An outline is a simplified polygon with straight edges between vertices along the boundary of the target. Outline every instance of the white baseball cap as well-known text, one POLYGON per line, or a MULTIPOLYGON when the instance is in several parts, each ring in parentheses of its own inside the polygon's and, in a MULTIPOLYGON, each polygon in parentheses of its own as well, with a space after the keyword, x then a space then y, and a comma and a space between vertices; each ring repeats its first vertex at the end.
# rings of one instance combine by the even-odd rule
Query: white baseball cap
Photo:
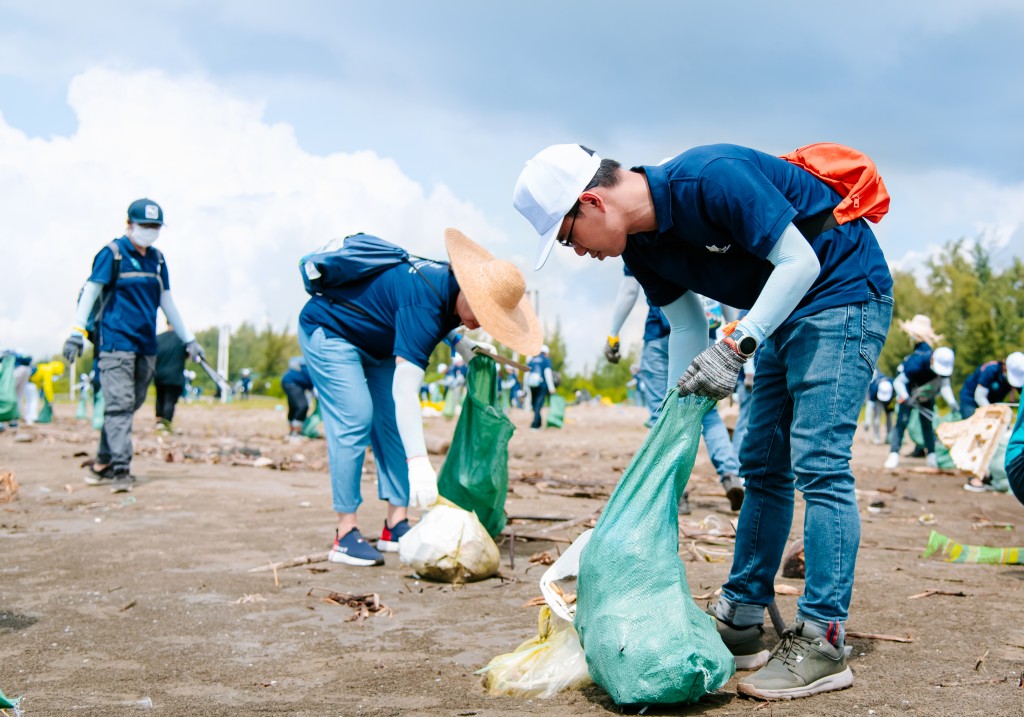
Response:
POLYGON ((541 346, 541 353, 545 354, 550 352, 549 346, 545 344, 541 346))
POLYGON ((952 349, 948 347, 940 347, 934 350, 931 360, 931 369, 939 376, 944 377, 948 377, 953 374, 954 366, 954 353, 952 349))
POLYGON ((561 222, 572 209, 578 198, 597 173, 601 160, 599 156, 577 144, 560 144, 547 147, 529 160, 519 176, 513 193, 513 205, 533 226, 540 236, 534 270, 539 270, 545 263, 553 246, 561 222))
POLYGON ((1006 358, 1006 369, 1008 381, 1012 387, 1017 388, 1024 387, 1024 353, 1018 352, 1013 352, 1006 358))
POLYGON ((883 403, 886 403, 892 399, 893 393, 894 391, 892 382, 888 380, 881 380, 877 387, 877 400, 883 403))

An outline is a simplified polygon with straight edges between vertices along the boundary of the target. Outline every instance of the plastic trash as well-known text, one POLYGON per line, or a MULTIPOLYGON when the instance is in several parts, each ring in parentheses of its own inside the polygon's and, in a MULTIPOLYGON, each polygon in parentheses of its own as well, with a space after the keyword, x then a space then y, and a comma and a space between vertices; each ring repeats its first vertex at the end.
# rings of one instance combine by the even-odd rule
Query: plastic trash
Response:
POLYGON ((948 537, 932 530, 929 536, 928 543, 922 557, 927 558, 938 552, 946 562, 957 563, 972 563, 1017 565, 1024 564, 1024 548, 1017 547, 1009 548, 1000 548, 984 546, 967 545, 954 541, 948 537))
POLYGON ((538 622, 538 635, 518 646, 515 651, 497 656, 485 667, 475 673, 484 676, 484 685, 490 695, 507 695, 531 698, 548 698, 565 689, 583 687, 591 682, 582 648, 572 623, 555 616, 545 605, 540 611, 538 622))
POLYGON ((498 572, 500 555, 496 545, 475 515, 441 498, 409 532, 405 534, 399 542, 399 556, 402 563, 411 566, 420 578, 452 583, 472 582, 490 577, 498 572))
POLYGON ((693 467, 699 443, 703 416, 714 404, 712 400, 690 396, 680 399, 674 387, 665 398, 659 419, 620 480, 580 556, 574 623, 585 652, 590 675, 618 704, 691 703, 723 686, 735 672, 734 659, 718 635, 714 619, 696 605, 689 591, 685 568, 679 557, 678 503, 693 467))
POLYGON ((580 555, 590 539, 594 529, 588 529, 578 537, 570 546, 545 572, 540 580, 540 589, 547 604, 555 615, 563 620, 572 621, 575 614, 575 604, 567 604, 563 595, 552 587, 556 581, 577 576, 579 571, 580 555))

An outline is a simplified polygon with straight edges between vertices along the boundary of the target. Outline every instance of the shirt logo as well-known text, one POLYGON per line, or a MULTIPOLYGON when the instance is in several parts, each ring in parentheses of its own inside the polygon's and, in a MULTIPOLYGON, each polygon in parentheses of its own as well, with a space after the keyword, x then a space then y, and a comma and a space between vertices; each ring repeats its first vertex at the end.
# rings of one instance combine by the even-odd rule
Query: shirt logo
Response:
POLYGON ((723 254, 727 252, 731 247, 731 245, 728 245, 721 247, 714 245, 706 245, 707 250, 712 253, 723 254))

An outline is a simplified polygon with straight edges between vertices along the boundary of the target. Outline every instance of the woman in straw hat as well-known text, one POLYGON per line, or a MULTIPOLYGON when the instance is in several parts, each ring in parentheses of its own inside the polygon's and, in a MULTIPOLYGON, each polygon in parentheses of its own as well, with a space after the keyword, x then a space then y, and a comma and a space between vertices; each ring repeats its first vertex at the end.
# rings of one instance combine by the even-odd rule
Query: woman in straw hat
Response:
POLYGON ((927 466, 937 467, 937 460, 932 418, 934 413, 936 395, 941 394, 953 411, 960 410, 949 381, 954 369, 954 351, 947 347, 931 348, 944 338, 934 332, 929 316, 918 314, 909 321, 899 321, 900 328, 908 334, 915 343, 913 352, 904 358, 898 369, 898 373, 893 385, 899 404, 896 425, 890 436, 890 452, 884 464, 885 469, 896 469, 900 464, 899 450, 913 409, 918 407, 925 448, 927 466))
POLYGON ((525 295, 525 279, 512 263, 498 259, 457 230, 447 229, 444 237, 451 264, 413 258, 337 289, 330 298, 313 295, 300 313, 299 341, 320 400, 327 442, 334 508, 339 518, 330 561, 359 566, 382 565, 382 551, 397 552, 399 539, 408 531, 407 507, 430 507, 437 499, 436 474, 426 453, 418 395, 431 352, 444 339, 468 362, 477 346, 494 351, 492 346, 477 343, 457 332, 460 325, 470 330, 482 327, 495 339, 521 353, 536 354, 541 344, 541 327, 525 295), (377 467, 379 498, 388 502, 386 522, 376 549, 364 540, 358 529, 356 511, 361 502, 360 481, 366 445, 372 445, 377 467))

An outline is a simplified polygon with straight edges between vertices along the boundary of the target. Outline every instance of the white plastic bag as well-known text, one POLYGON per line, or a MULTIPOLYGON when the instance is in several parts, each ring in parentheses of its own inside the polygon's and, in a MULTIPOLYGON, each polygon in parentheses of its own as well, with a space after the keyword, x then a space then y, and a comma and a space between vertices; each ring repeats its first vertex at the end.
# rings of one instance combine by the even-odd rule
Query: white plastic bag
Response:
POLYGON ((399 554, 401 562, 412 567, 418 576, 427 579, 453 583, 470 582, 490 577, 498 572, 500 557, 497 547, 475 514, 465 510, 441 498, 399 542, 399 554))
POLYGON ((582 648, 577 634, 571 623, 552 615, 549 607, 543 606, 540 611, 537 636, 523 643, 513 652, 497 656, 485 667, 475 673, 484 675, 484 685, 490 695, 507 695, 531 698, 549 698, 563 689, 583 687, 591 682, 582 648))
POLYGON ((557 580, 578 576, 580 555, 591 536, 593 529, 588 529, 578 537, 562 555, 546 570, 540 580, 540 589, 547 604, 557 617, 572 623, 575 611, 575 604, 567 604, 562 593, 555 590, 552 586, 557 580))

